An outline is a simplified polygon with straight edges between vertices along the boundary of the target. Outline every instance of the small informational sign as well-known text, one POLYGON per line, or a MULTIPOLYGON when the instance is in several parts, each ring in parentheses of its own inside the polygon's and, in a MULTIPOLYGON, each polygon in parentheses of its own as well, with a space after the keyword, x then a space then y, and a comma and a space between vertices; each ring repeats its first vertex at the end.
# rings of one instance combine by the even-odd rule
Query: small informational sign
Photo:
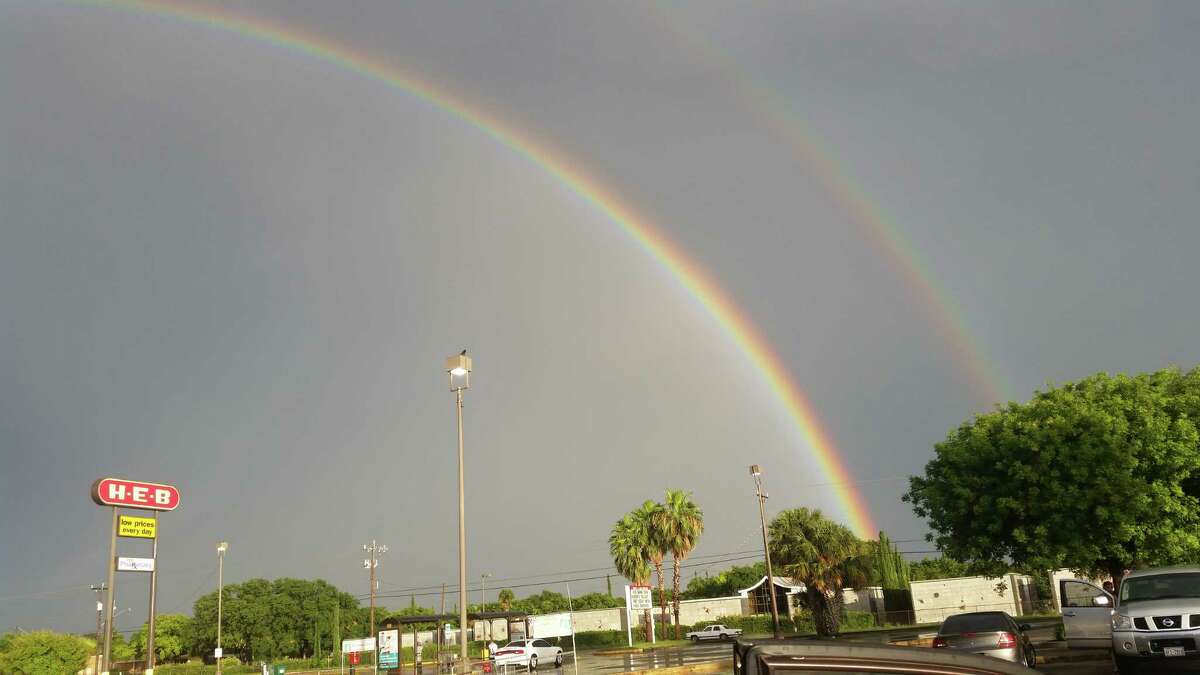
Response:
POLYGON ((223 656, 223 648, 218 647, 214 649, 214 658, 217 659, 221 659, 223 656))
POLYGON ((399 665, 399 653, 400 649, 399 630, 388 630, 380 631, 378 635, 378 641, 379 651, 378 664, 380 668, 397 668, 399 665))
POLYGON ((367 638, 343 640, 342 647, 342 652, 346 654, 360 652, 371 652, 375 651, 375 643, 376 641, 374 637, 367 637, 367 638))
POLYGON ((652 591, 650 586, 644 585, 632 585, 628 587, 630 602, 629 609, 633 611, 641 611, 653 609, 652 591))
POLYGON ((530 638, 550 638, 568 636, 572 634, 570 613, 563 613, 533 616, 528 617, 530 624, 530 638))
POLYGON ((117 571, 147 572, 154 572, 155 560, 150 558, 117 557, 117 571))
POLYGON ((156 537, 156 531, 157 519, 144 517, 119 515, 118 532, 118 536, 125 537, 150 538, 152 539, 156 537))

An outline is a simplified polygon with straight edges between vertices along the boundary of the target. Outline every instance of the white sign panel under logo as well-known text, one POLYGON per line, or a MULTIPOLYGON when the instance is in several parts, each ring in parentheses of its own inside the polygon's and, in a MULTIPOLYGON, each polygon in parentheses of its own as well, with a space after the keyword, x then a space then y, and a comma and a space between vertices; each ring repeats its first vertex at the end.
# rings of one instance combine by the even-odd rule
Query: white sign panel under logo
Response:
POLYGON ((367 637, 367 638, 348 640, 343 640, 342 649, 342 653, 367 652, 372 652, 375 650, 376 640, 374 637, 367 637))
POLYGON ((629 609, 633 611, 640 611, 653 609, 652 591, 650 586, 638 586, 632 585, 627 587, 630 600, 629 609))
POLYGON ((155 562, 153 558, 144 558, 118 557, 117 562, 117 571, 124 571, 149 572, 154 571, 154 564, 155 562))
POLYGON ((533 616, 528 617, 530 624, 530 638, 550 638, 568 636, 572 634, 571 623, 571 617, 569 613, 554 614, 533 616))

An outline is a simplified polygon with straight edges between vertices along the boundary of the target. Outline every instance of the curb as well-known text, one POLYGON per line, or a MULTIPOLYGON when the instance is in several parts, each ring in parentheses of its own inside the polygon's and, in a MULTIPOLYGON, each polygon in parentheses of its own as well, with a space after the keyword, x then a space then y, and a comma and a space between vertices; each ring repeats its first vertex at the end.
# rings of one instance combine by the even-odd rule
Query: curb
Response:
POLYGON ((660 668, 631 671, 626 672, 622 675, 662 675, 692 673, 703 673, 730 672, 733 667, 732 660, 721 660, 678 666, 668 666, 660 668))
POLYGON ((598 651, 591 652, 592 654, 602 656, 615 656, 644 653, 645 649, 643 648, 622 648, 622 649, 598 651))

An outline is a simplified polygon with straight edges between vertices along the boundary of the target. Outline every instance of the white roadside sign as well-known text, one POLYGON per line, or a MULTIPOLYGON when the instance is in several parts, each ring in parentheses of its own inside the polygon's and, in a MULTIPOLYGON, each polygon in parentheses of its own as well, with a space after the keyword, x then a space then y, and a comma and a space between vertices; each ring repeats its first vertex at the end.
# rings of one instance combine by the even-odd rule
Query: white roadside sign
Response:
POLYGON ((368 638, 343 640, 342 649, 342 653, 365 652, 372 652, 375 650, 376 640, 373 636, 368 638))
POLYGON ((154 558, 148 558, 118 557, 117 562, 117 571, 124 571, 149 572, 154 571, 154 558))
POLYGON ((640 611, 653 609, 652 591, 650 586, 628 586, 629 591, 630 603, 629 609, 633 611, 640 611))

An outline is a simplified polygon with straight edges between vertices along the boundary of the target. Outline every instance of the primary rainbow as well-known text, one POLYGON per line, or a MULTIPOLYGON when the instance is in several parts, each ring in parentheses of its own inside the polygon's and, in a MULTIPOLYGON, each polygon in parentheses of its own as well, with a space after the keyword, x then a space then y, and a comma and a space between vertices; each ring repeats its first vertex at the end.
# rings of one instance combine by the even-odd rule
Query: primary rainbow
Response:
POLYGON ((749 358, 796 425, 822 472, 827 476, 850 527, 861 536, 874 536, 877 530, 863 498, 828 433, 823 428, 809 401, 788 375, 787 367, 732 299, 701 267, 612 191, 547 144, 539 142, 485 110, 385 62, 357 52, 348 47, 300 30, 233 13, 217 8, 174 2, 75 0, 79 3, 164 17, 238 34, 313 57, 405 92, 479 130, 532 162, 617 224, 709 311, 725 332, 749 358))

